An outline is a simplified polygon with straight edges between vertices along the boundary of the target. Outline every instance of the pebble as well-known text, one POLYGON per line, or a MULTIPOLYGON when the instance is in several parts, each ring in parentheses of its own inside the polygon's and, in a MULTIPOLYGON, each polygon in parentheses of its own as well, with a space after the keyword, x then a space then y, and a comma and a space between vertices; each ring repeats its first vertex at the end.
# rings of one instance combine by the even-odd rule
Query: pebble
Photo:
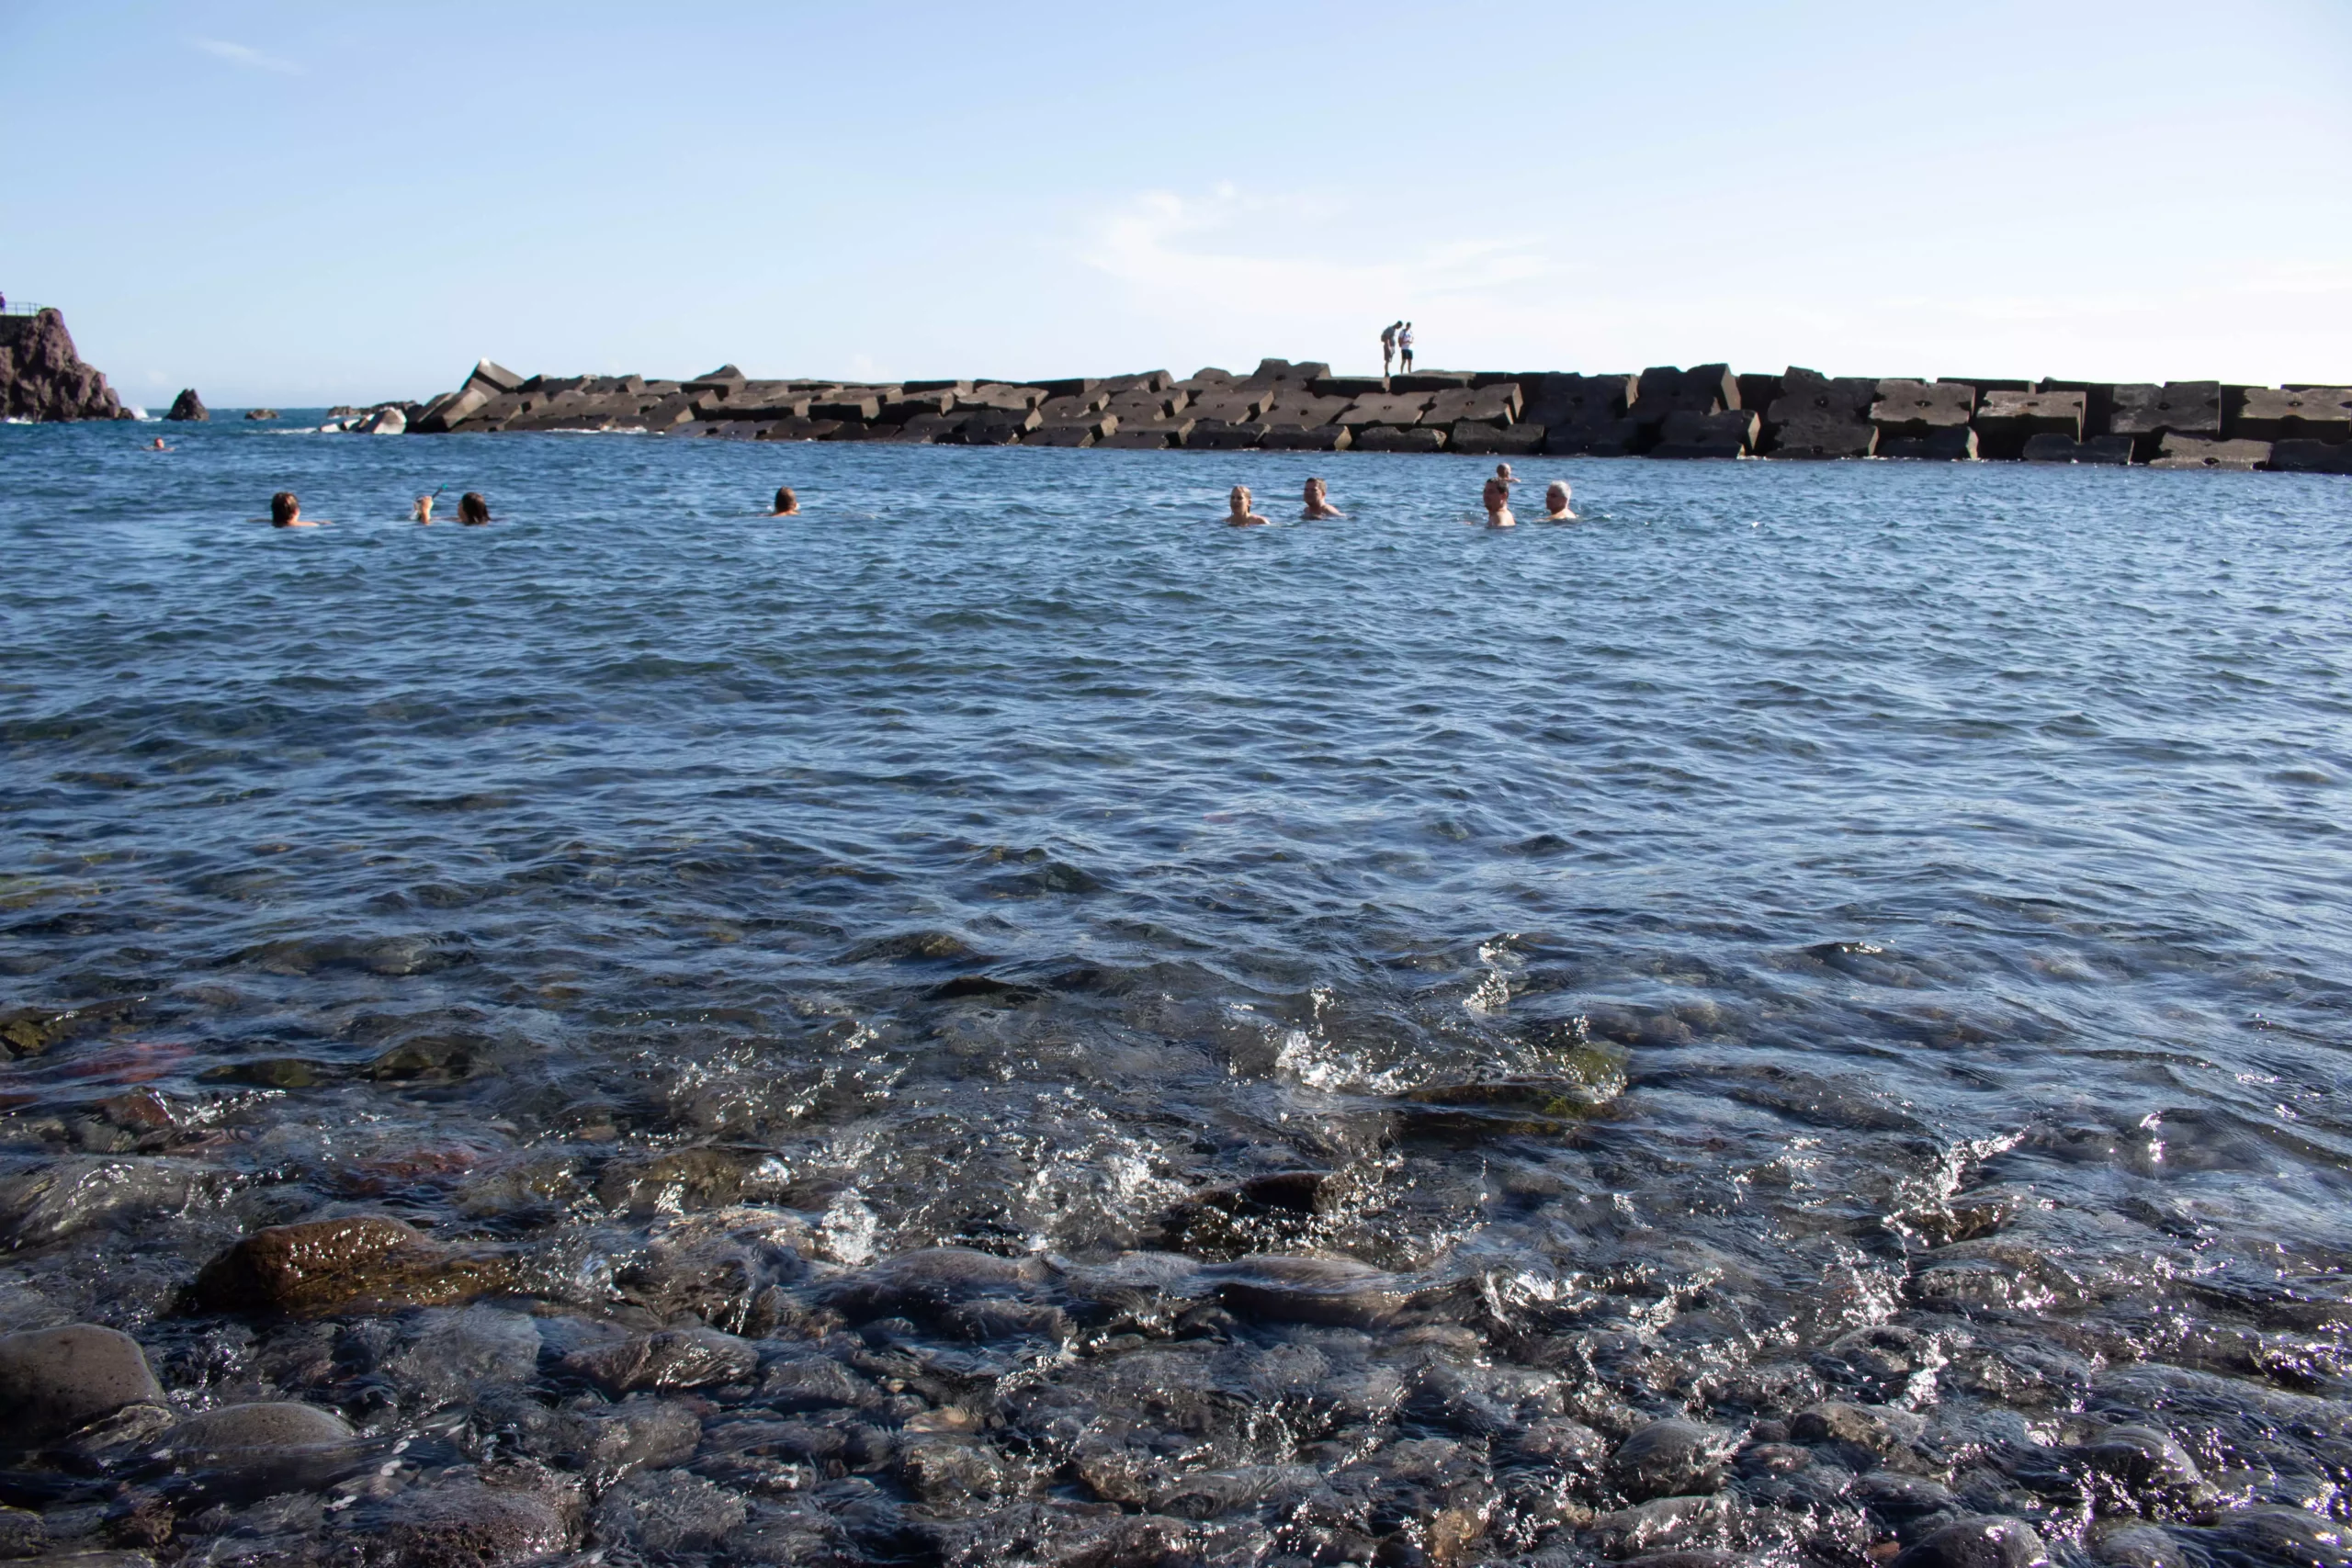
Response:
POLYGON ((1905 1450, 1924 1434, 1928 1423, 1922 1415, 1883 1406, 1829 1401, 1800 1411, 1791 1423, 1792 1434, 1800 1443, 1837 1442, 1852 1445, 1882 1457, 1905 1450))
POLYGON ((1932 1530, 1894 1558, 1894 1568, 2026 1568, 2047 1561, 2043 1540, 2031 1526, 2022 1520, 2005 1517, 1976 1517, 1953 1521, 1932 1530))
POLYGON ((159 1402, 164 1395, 137 1341, 117 1330, 86 1323, 0 1336, 0 1408, 9 1413, 1 1440, 30 1447, 62 1436, 134 1403, 159 1402))
POLYGON ((297 1317, 325 1315, 372 1307, 389 1310, 460 1303, 514 1283, 513 1260, 495 1252, 464 1252, 443 1246, 400 1220, 379 1215, 357 1215, 268 1227, 241 1240, 206 1266, 188 1292, 189 1304, 200 1310, 276 1312, 297 1317))
POLYGON ((616 1393, 642 1390, 689 1389, 746 1381, 759 1369, 759 1352, 748 1342, 708 1327, 687 1327, 644 1334, 573 1352, 563 1359, 562 1366, 616 1393))
POLYGON ((1724 1482, 1724 1464, 1735 1440, 1726 1433, 1682 1419, 1665 1419, 1648 1423, 1629 1436, 1611 1458, 1611 1477, 1621 1492, 1636 1503, 1664 1496, 1702 1495, 1719 1491, 1724 1482))
POLYGON ((47 1529, 41 1516, 29 1510, 0 1505, 0 1559, 20 1559, 33 1556, 42 1551, 47 1543, 47 1529))

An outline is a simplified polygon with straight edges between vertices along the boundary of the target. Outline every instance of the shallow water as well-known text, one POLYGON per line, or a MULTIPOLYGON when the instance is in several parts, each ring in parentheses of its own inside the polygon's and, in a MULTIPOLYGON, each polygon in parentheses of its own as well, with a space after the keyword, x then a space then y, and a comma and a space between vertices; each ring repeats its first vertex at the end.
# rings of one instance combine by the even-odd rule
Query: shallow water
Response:
MULTIPOLYGON (((21 1014, 0 1079, 0 1330, 85 1319, 132 1329, 183 1408, 268 1395, 336 1405, 376 1436, 441 1432, 394 1480, 424 1490, 532 1445, 534 1413, 596 1403, 559 1359, 597 1335, 705 1319, 757 1343, 769 1372, 811 1347, 892 1393, 793 1416, 828 1439, 738 1439, 780 1407, 758 1379, 703 1384, 693 1458, 645 1472, 742 1500, 736 1529, 640 1540, 591 1467, 574 1547, 690 1561, 1041 1561, 1081 1538, 1121 1561, 1572 1561, 1690 1546, 1841 1562, 1963 1514, 2026 1517, 2062 1559, 2132 1561, 2113 1521, 2152 1517, 2182 1561, 2298 1560, 2246 1535, 2261 1504, 2352 1515, 2347 1082, 2352 489, 2333 479, 1893 464, 1521 463, 1577 485, 1579 526, 1468 527, 1487 463, 1453 458, 778 446, 615 437, 360 438, 185 427, 164 456, 127 426, 0 429, 6 639, 0 650, 0 964, 21 1014), (207 1259, 259 1225, 365 1212, 514 1251, 528 1277, 490 1305, 341 1313, 327 1351, 315 1325, 189 1309, 177 1296, 207 1259), (1695 1487, 1717 1511, 1635 1529, 1622 1439, 1661 1416, 1704 1421, 1741 1457, 1695 1487), (2117 1422, 2170 1433, 2203 1472, 2196 1490, 2106 1482, 2086 1433, 2117 1422), (541 1358, 437 1388, 414 1346, 534 1322, 541 1358), (765 1274, 683 1298, 644 1285, 670 1245, 756 1245, 765 1274), (1925 1416, 1908 1447, 1838 1442, 1801 1414, 1828 1399, 1925 1416), (1033 1261, 1013 1276, 906 1291, 904 1255, 946 1244, 1033 1261), (491 496, 492 529, 404 525, 407 497, 443 483, 491 496), (336 526, 288 534, 254 523, 280 487, 336 526), (1306 475, 1325 474, 1345 522, 1290 523, 1306 475), (1237 479, 1280 526, 1216 526, 1237 479), (1267 1256, 1352 1259, 1383 1274, 1300 1277, 1267 1256), (787 481, 806 515, 756 514, 787 481), (1889 1474, 1945 1492, 1885 1501, 1889 1474)), ((254 1522, 282 1501, 183 1512, 164 1555, 333 1537, 333 1520, 254 1522)))

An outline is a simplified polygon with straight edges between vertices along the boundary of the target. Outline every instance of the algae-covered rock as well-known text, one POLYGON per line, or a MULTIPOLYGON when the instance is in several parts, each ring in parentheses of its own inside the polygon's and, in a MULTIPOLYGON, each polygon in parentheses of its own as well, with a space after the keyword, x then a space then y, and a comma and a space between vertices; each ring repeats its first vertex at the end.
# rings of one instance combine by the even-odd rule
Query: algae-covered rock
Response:
POLYGON ((243 1239, 205 1267, 187 1292, 187 1304, 198 1310, 277 1312, 300 1318, 350 1311, 452 1304, 514 1286, 514 1261, 502 1252, 459 1250, 435 1242, 403 1222, 382 1215, 357 1215, 270 1227, 243 1239))

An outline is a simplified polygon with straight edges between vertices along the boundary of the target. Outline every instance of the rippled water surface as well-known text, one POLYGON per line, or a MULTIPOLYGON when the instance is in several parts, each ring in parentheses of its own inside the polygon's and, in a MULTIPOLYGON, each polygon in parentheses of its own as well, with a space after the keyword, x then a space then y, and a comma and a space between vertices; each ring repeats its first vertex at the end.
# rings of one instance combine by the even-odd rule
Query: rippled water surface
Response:
MULTIPOLYGON (((334 1405, 372 1437, 435 1435, 368 1481, 368 1508, 452 1494, 520 1453, 573 1489, 557 1550, 650 1561, 1560 1562, 1699 1549, 1860 1564, 1978 1514, 2025 1518, 2064 1561, 2334 1561, 2316 1517, 2352 1514, 2350 1107, 2352 489, 2335 479, 1948 466, 1522 462, 1577 487, 1578 526, 1469 527, 1485 464, 1467 459, 782 446, 602 437, 358 438, 187 428, 159 456, 130 427, 1 430, 0 964, 14 999, 0 1096, 0 1329, 92 1319, 132 1330, 180 1409, 269 1396, 334 1405), (388 1213, 520 1270, 476 1303, 379 1301, 312 1318, 209 1309, 181 1293, 209 1258, 266 1224, 388 1213), (687 1449, 617 1481, 542 1430, 625 1395, 688 1406, 687 1449), (640 1384, 584 1375, 582 1347, 706 1321, 753 1346, 759 1367, 640 1384), (1661 1416, 1698 1422, 1719 1463, 1655 1482, 1619 1445, 1661 1416), (407 497, 441 484, 490 495, 492 528, 403 524, 407 497), (2197 1478, 2097 1456, 2113 1427, 2169 1438, 2197 1478), (335 526, 291 534, 254 523, 281 487, 335 526), (1319 471, 1346 520, 1295 523, 1300 481, 1319 471), (1236 479, 1280 525, 1216 525, 1236 479), (824 1362, 853 1393, 784 1396, 777 1386, 824 1362), (446 1348, 525 1346, 436 1383, 446 1348), (757 515, 787 481, 806 515, 757 515)), ((348 1553, 349 1495, 282 1487, 273 1501, 184 1499, 158 1552, 218 1562, 348 1553)), ((63 1490, 51 1532, 121 1530, 93 1493, 63 1490)))

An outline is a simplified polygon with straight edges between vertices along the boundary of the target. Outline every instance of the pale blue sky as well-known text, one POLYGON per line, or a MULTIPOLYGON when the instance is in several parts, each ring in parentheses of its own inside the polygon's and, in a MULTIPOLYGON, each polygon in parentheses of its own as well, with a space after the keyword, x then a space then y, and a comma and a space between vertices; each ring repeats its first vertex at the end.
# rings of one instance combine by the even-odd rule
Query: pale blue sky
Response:
POLYGON ((829 6, 78 4, 0 4, 0 140, 11 152, 0 215, 0 288, 62 307, 82 349, 132 401, 158 402, 185 384, 222 406, 418 396, 453 385, 481 354, 527 370, 692 374, 728 358, 765 376, 1036 376, 1254 364, 1263 355, 1375 366, 1378 326, 1412 316, 1426 367, 1607 370, 1727 358, 1745 370, 1802 363, 1834 374, 2352 380, 2352 3, 2330 0, 2112 6, 1753 3, 1077 6, 829 6))

